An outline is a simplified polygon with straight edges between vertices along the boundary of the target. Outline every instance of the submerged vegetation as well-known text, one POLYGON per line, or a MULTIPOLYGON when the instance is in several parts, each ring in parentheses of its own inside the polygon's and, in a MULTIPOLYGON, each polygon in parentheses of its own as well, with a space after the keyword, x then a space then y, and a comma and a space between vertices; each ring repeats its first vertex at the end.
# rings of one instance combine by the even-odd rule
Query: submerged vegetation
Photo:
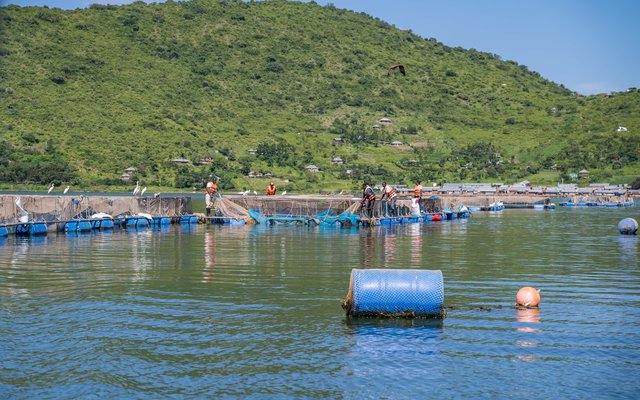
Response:
POLYGON ((315 4, 280 1, 250 2, 215 0, 196 0, 155 4, 139 2, 124 6, 93 5, 87 9, 70 10, 9 6, 0 9, 0 185, 66 183, 82 187, 122 187, 125 168, 136 168, 129 176, 150 186, 182 188, 200 187, 210 175, 219 176, 222 190, 263 189, 265 179, 276 179, 283 189, 312 192, 354 188, 361 179, 407 183, 419 178, 426 182, 461 181, 514 181, 526 179, 539 184, 576 181, 578 170, 587 169, 592 182, 632 183, 640 174, 640 92, 635 89, 620 93, 582 97, 513 61, 502 60, 498 55, 447 46, 432 38, 423 38, 368 15, 315 4), (401 63, 407 74, 388 74, 389 67, 401 63), (317 165, 319 173, 306 168, 317 165))

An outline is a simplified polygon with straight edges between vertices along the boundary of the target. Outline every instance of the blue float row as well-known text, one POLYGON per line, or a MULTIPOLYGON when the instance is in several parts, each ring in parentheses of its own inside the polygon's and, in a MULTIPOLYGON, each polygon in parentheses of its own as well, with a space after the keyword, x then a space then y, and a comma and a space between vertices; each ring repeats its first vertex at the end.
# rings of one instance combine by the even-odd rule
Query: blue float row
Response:
POLYGON ((569 201, 565 202, 560 202, 559 205, 565 207, 606 207, 610 208, 617 207, 627 207, 634 206, 634 202, 625 202, 621 203, 609 202, 605 203, 587 202, 580 202, 576 203, 574 202, 569 201))
MULTIPOLYGON (((95 229, 112 229, 116 227, 137 228, 141 228, 155 226, 166 226, 172 224, 172 219, 168 217, 128 216, 114 219, 108 218, 96 219, 76 220, 64 222, 62 227, 59 222, 46 223, 48 222, 32 222, 20 224, 0 226, 0 237, 7 236, 14 233, 17 235, 46 235, 50 225, 57 225, 57 229, 66 232, 89 232, 95 229)), ((179 218, 179 223, 184 225, 189 224, 195 224, 199 223, 197 215, 184 215, 179 218)), ((234 225, 239 225, 239 222, 235 221, 229 223, 234 225)), ((241 223, 244 224, 244 219, 241 223)))

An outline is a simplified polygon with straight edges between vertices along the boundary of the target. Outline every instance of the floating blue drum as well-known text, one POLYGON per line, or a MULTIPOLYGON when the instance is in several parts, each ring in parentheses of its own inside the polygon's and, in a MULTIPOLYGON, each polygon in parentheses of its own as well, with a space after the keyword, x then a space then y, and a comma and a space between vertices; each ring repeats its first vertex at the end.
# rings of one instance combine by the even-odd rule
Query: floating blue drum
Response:
POLYGON ((140 228, 149 227, 150 223, 149 219, 145 217, 139 217, 134 216, 130 217, 127 217, 125 221, 126 221, 125 224, 127 228, 140 228))
POLYGON ((639 227, 638 223, 635 219, 631 218, 625 218, 618 223, 618 230, 621 234, 632 235, 636 234, 638 230, 639 227))
POLYGON ((444 289, 442 272, 438 270, 415 270, 371 269, 352 269, 349 290, 347 297, 342 304, 348 316, 401 317, 444 318, 444 289))
POLYGON ((8 228, 5 226, 1 227, 0 228, 0 237, 3 237, 8 236, 8 228))
POLYGON ((113 219, 104 218, 106 219, 95 219, 91 220, 91 225, 92 229, 113 229, 115 224, 113 219))
POLYGON ((46 223, 26 223, 22 224, 16 225, 16 235, 47 235, 47 227, 46 223))
POLYGON ((65 232, 79 232, 77 231, 84 232, 91 231, 92 227, 91 222, 89 221, 70 221, 66 223, 65 224, 65 232))
POLYGON ((179 223, 182 224, 198 224, 198 217, 194 215, 190 215, 186 214, 188 215, 182 215, 180 218, 179 223))
POLYGON ((163 225, 170 225, 171 223, 171 219, 168 217, 153 217, 153 224, 157 226, 163 225))

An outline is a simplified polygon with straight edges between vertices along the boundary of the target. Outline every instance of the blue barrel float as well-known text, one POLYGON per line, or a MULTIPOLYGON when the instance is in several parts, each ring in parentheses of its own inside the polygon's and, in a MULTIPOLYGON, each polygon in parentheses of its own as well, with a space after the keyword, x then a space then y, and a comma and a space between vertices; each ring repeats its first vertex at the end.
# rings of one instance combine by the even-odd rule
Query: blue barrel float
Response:
POLYGON ((352 269, 347 297, 343 300, 342 305, 348 316, 423 318, 441 318, 445 317, 443 276, 441 270, 387 269, 352 269))
POLYGON ((16 225, 16 235, 47 235, 47 224, 43 222, 39 223, 25 223, 16 225))
POLYGON ((618 223, 618 230, 620 234, 633 235, 637 233, 639 227, 638 223, 635 219, 631 218, 625 218, 618 223))
POLYGON ((181 216, 180 217, 179 223, 182 224, 199 224, 198 217, 195 215, 186 214, 181 216))
POLYGON ((65 223, 64 228, 65 232, 87 232, 92 230, 92 226, 91 221, 85 220, 79 220, 75 221, 69 221, 65 223))

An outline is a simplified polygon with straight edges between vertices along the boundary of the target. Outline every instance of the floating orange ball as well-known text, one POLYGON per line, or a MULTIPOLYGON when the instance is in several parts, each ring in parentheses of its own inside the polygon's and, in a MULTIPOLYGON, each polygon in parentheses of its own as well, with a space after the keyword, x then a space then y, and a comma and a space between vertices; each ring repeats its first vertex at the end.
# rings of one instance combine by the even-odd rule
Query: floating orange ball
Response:
POLYGON ((540 302, 540 291, 532 287, 523 287, 516 293, 516 303, 518 306, 533 307, 537 307, 540 302))

